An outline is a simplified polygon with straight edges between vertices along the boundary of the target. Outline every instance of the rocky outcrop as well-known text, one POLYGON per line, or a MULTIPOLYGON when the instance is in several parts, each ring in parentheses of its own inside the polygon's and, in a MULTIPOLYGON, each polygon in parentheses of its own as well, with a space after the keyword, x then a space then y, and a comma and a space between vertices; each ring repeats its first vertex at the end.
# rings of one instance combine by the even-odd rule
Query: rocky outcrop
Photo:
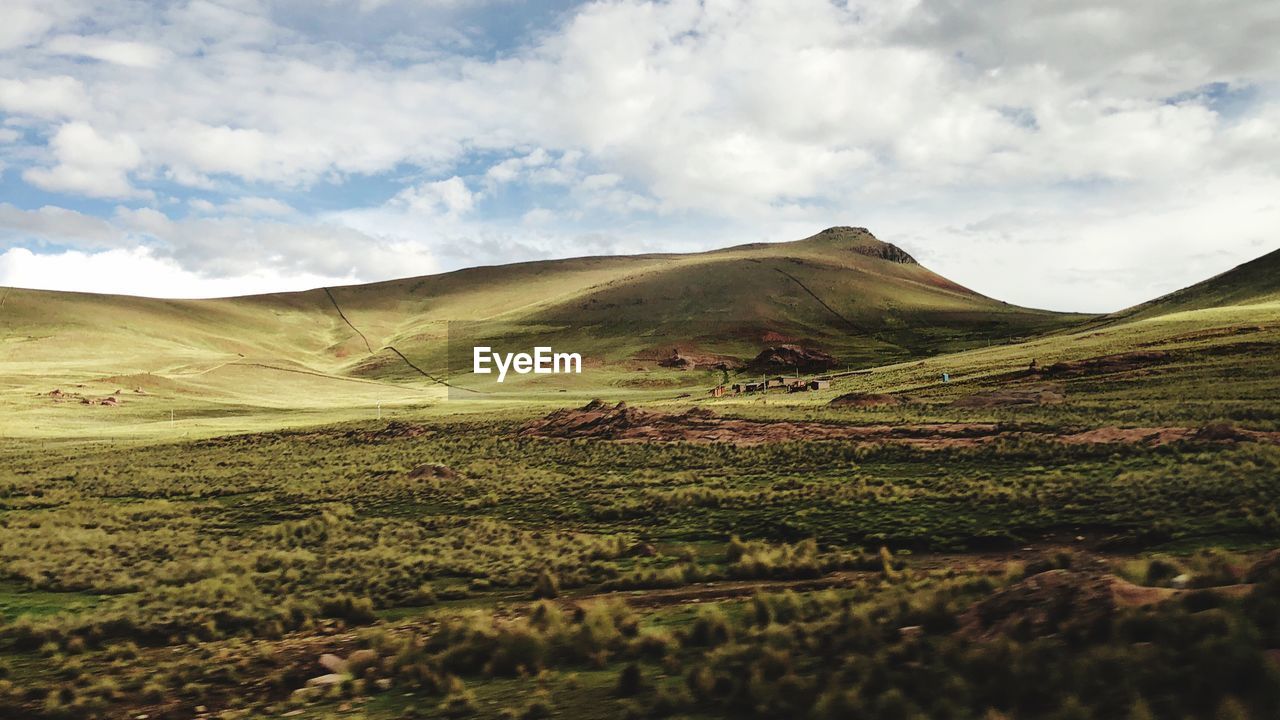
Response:
POLYGON ((853 248, 854 252, 871 257, 899 264, 919 264, 912 256, 897 246, 890 243, 878 242, 874 245, 861 245, 853 248))

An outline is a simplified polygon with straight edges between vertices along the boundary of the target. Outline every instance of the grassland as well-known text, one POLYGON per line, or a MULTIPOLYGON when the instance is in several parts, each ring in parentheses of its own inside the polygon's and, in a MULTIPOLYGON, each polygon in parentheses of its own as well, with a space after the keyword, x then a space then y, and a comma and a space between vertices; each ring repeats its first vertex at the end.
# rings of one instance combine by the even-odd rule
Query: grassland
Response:
MULTIPOLYGON (((631 367, 642 347, 595 335, 617 361, 551 389, 531 384, 496 398, 451 393, 423 376, 371 362, 383 344, 429 352, 432 318, 422 307, 447 303, 485 276, 547 283, 536 313, 520 315, 518 286, 464 301, 473 312, 551 323, 565 307, 612 303, 601 324, 631 297, 711 281, 702 271, 764 252, 818 262, 849 240, 820 237, 789 248, 738 248, 725 255, 575 261, 555 271, 578 275, 576 290, 538 265, 390 285, 362 305, 355 290, 333 291, 351 326, 314 294, 187 303, 19 295, 0 363, 5 384, 0 484, 0 716, 52 718, 448 717, 1181 718, 1271 718, 1280 710, 1280 560, 1280 445, 1264 439, 1280 429, 1280 310, 1269 274, 1249 271, 1179 295, 1165 310, 1083 319, 994 308, 1012 319, 874 328, 844 345, 844 357, 873 371, 838 378, 829 391, 711 399, 704 391, 720 374, 631 367), (532 438, 520 430, 551 409, 581 404, 595 395, 672 413, 694 406, 748 422, 812 422, 843 427, 996 424, 999 440, 966 445, 808 440, 751 445, 532 438), (99 399, 122 388, 118 408, 49 398, 51 388, 99 399), (830 407, 831 399, 851 392, 895 399, 872 407, 830 407), (1053 402, 1011 405, 1006 399, 1044 390, 1053 402), (135 345, 119 346, 120 327, 145 327, 135 345), (93 357, 76 352, 75 337, 102 344, 93 357), (1158 440, 1160 428, 1188 430, 1170 443, 1158 440), (65 324, 78 311, 94 323, 65 324), (1091 431, 1098 441, 1063 441, 1091 431)), ((761 308, 756 318, 835 335, 828 317, 776 314, 780 305, 761 308)), ((900 278, 927 270, 874 259, 901 303, 900 278)), ((699 348, 725 351, 746 336, 708 333, 699 348)), ((673 305, 657 312, 688 331, 692 308, 673 305)), ((851 291, 805 276, 816 294, 849 297, 851 291)), ((972 309, 990 302, 948 287, 939 291, 972 309)), ((920 318, 941 302, 932 294, 912 311, 920 318)))

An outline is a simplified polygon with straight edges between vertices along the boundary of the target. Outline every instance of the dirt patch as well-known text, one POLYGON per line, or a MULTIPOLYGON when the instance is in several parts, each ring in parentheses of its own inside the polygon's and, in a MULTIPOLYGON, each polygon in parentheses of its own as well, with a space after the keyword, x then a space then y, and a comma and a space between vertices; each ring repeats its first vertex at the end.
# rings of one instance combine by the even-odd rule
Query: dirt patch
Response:
POLYGON ((1038 406, 1059 404, 1065 401, 1065 392, 1061 386, 1053 385, 1036 385, 1021 387, 1005 387, 990 391, 978 393, 958 399, 951 404, 956 407, 973 408, 983 408, 1021 406, 1038 406))
POLYGON ((1197 430, 1194 437, 1198 440, 1217 441, 1245 441, 1254 439, 1254 433, 1239 428, 1229 423, 1223 422, 1214 422, 1206 425, 1197 430))
POLYGON ((784 344, 766 348, 747 364, 753 371, 772 372, 796 371, 804 373, 830 370, 838 365, 837 359, 824 351, 793 344, 784 344))
POLYGON ((702 369, 721 370, 734 370, 742 367, 742 362, 732 357, 710 354, 702 354, 683 351, 677 348, 672 350, 671 354, 657 361, 658 366, 683 370, 698 370, 702 369))
POLYGON ((628 442, 665 441, 716 442, 746 445, 794 440, 843 439, 871 443, 889 440, 929 446, 956 441, 976 441, 998 432, 997 425, 978 423, 948 423, 900 426, 881 425, 856 426, 809 422, 767 422, 722 417, 709 409, 694 408, 682 413, 667 413, 643 410, 620 403, 613 405, 595 400, 581 408, 559 410, 527 425, 521 431, 521 435, 557 438, 592 438, 628 442))
POLYGON ((61 389, 55 389, 47 393, 42 393, 38 397, 49 397, 54 403, 75 402, 82 405, 115 407, 123 404, 123 400, 119 397, 123 391, 117 390, 114 394, 98 399, 91 398, 80 393, 62 391, 61 389))
POLYGON ((429 463, 418 465, 409 471, 408 477, 412 479, 428 479, 451 480, 459 477, 458 473, 451 468, 442 464, 429 463))
MULTIPOLYGON (((1020 430, 993 423, 951 423, 851 425, 831 423, 791 421, 761 421, 724 417, 707 408, 693 408, 681 413, 668 413, 631 407, 621 402, 614 405, 596 400, 582 407, 557 410, 524 426, 518 433, 523 436, 569 439, 596 439, 623 442, 673 442, 724 443, 742 445, 804 440, 841 440, 865 444, 888 443, 928 449, 972 447, 1002 439, 1046 439, 1071 444, 1129 444, 1158 445, 1187 440, 1203 440, 1200 429, 1180 427, 1128 428, 1108 427, 1073 433, 1059 433, 1020 430)), ((1236 431, 1236 437, 1250 441, 1280 443, 1280 432, 1236 431)))
POLYGON ((1061 436, 1060 440, 1067 444, 1101 444, 1116 443, 1153 445, 1161 445, 1192 438, 1197 431, 1192 428, 1166 427, 1137 427, 1133 428, 1105 427, 1061 436))
POLYGON ((871 393, 849 393, 836 397, 827 404, 832 407, 870 408, 875 407, 896 406, 908 402, 905 398, 889 394, 871 393))
POLYGON ((1134 351, 1072 361, 1058 362, 1041 369, 1037 372, 1046 377, 1076 377, 1130 371, 1168 362, 1172 359, 1171 354, 1165 351, 1134 351))

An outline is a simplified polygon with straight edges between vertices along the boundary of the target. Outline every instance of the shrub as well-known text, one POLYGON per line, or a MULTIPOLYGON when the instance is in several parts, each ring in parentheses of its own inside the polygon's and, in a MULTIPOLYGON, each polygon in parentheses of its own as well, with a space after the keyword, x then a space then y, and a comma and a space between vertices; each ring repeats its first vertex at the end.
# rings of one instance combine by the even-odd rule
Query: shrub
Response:
POLYGON ((615 691, 618 696, 623 697, 631 697, 639 693, 643 689, 644 683, 644 679, 639 666, 634 663, 629 663, 623 667, 619 675, 615 691))
POLYGON ((539 573, 533 588, 532 594, 535 599, 553 599, 558 597, 560 593, 560 586, 558 578, 548 570, 544 569, 539 573))
POLYGON ((733 629, 727 617, 720 607, 714 605, 701 608, 688 632, 687 640, 691 645, 714 647, 729 642, 733 637, 733 629))
POLYGON ((475 700, 474 693, 468 689, 464 691, 449 694, 440 702, 437 708, 444 716, 452 718, 465 717, 473 714, 478 710, 475 700))
POLYGON ((372 601, 367 598, 358 598, 345 594, 326 599, 321 602, 320 614, 325 617, 343 620, 349 624, 362 625, 374 622, 376 618, 372 601))

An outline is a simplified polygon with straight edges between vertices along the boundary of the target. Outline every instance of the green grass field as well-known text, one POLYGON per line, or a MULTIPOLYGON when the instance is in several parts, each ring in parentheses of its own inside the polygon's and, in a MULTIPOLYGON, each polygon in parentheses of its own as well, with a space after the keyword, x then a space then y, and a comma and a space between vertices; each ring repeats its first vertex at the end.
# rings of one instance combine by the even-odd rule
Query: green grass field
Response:
POLYGON ((1111 317, 1068 316, 1010 307, 954 286, 921 267, 862 253, 888 252, 868 236, 844 229, 791 244, 741 247, 704 255, 590 259, 537 263, 294 295, 178 302, 11 290, 0 311, 0 717, 75 718, 311 717, 422 718, 1272 718, 1280 709, 1280 447, 1280 301, 1276 253, 1198 286, 1111 317), (533 419, 598 398, 664 414, 704 407, 725 421, 887 430, 874 441, 802 438, 754 444, 544 438, 521 432, 533 419), (382 347, 393 346, 434 377, 467 387, 468 378, 443 374, 449 321, 474 323, 485 332, 587 346, 593 361, 581 376, 516 380, 504 393, 472 394, 428 379, 382 347), (663 369, 650 359, 668 349, 750 357, 769 333, 808 340, 867 373, 837 377, 826 391, 711 398, 722 372, 663 369), (942 442, 944 434, 990 433, 990 442, 942 442), (879 399, 863 406, 828 405, 850 392, 879 399))

